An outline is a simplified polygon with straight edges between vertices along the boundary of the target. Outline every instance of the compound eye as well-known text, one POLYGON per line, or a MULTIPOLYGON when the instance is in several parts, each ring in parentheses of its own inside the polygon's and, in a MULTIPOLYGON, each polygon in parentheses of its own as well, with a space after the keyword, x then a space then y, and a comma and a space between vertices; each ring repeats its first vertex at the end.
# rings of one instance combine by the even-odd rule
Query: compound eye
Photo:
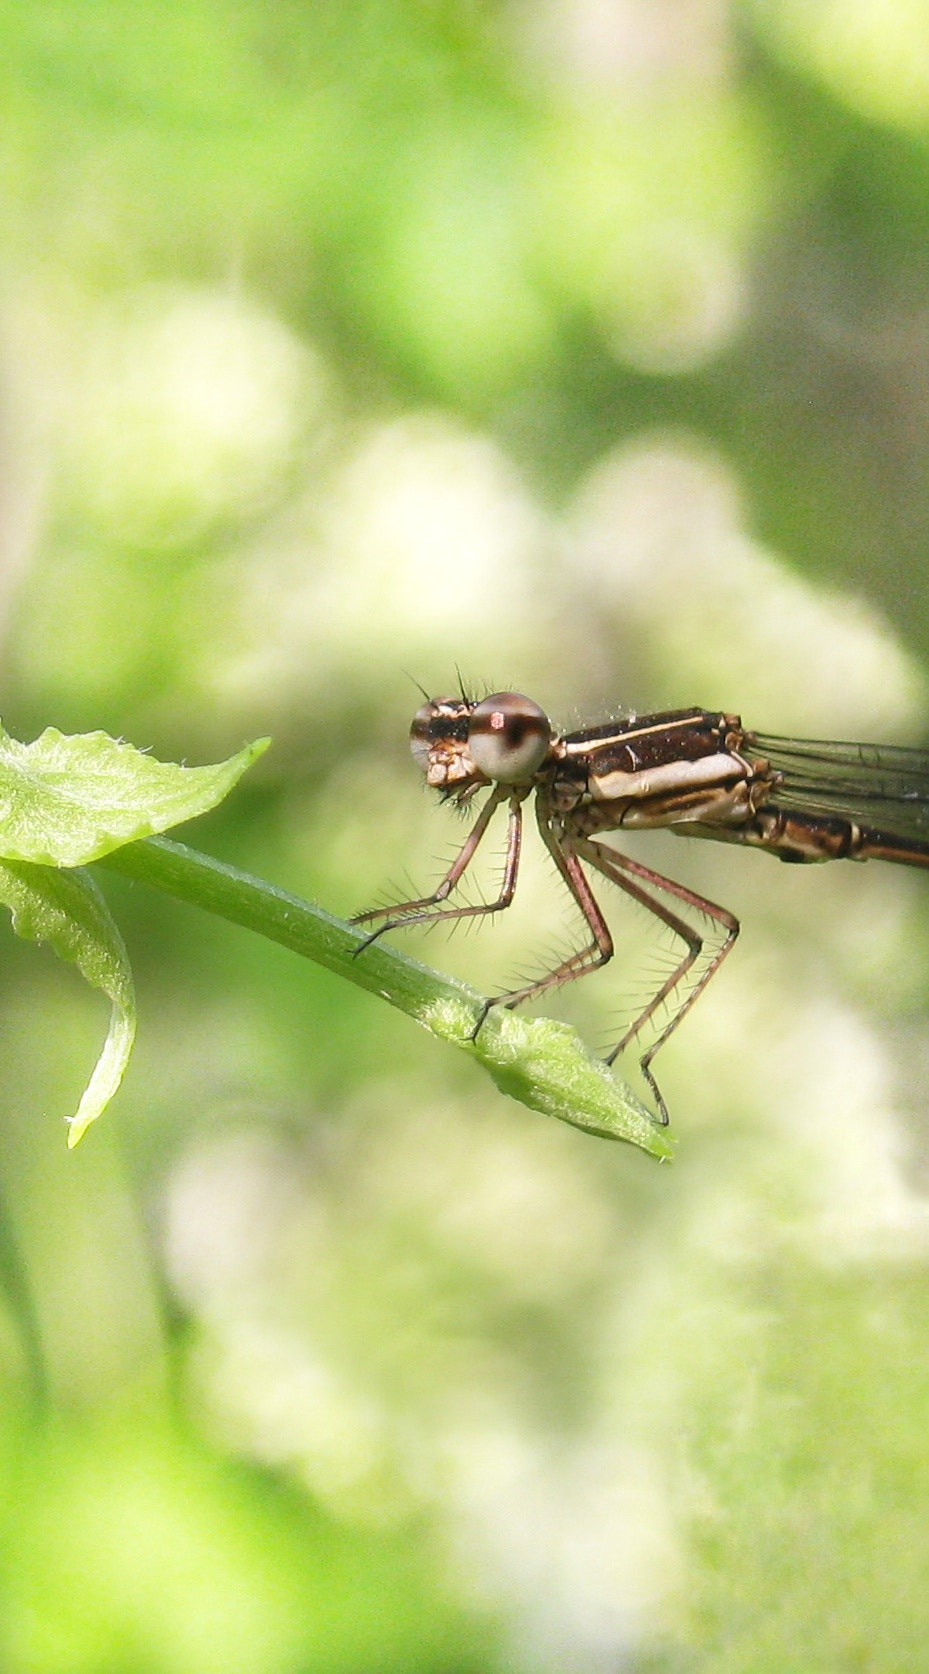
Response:
POLYGON ((474 765, 489 779, 506 783, 517 783, 531 779, 546 757, 552 740, 551 725, 544 711, 527 697, 514 693, 498 693, 486 698, 475 706, 470 717, 468 735, 468 750, 474 765))

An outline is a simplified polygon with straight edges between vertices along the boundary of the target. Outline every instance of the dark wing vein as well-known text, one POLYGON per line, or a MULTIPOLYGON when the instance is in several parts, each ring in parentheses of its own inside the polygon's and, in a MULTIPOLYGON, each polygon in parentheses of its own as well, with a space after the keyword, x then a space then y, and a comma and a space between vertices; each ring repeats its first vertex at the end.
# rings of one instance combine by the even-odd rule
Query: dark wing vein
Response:
POLYGON ((749 751, 765 758, 783 778, 770 798, 778 807, 843 818, 902 837, 929 839, 929 751, 896 746, 786 739, 752 732, 745 737, 749 751))

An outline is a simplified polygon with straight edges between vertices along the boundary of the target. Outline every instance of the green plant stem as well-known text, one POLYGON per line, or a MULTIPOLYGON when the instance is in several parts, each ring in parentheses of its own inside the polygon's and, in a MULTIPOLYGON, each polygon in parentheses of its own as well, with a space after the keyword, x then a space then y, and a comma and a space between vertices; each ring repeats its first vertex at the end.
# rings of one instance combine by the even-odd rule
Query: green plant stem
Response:
POLYGON ((170 894, 274 940, 388 1001, 442 1038, 462 1048, 484 1065, 502 1090, 529 1106, 601 1136, 628 1141, 661 1159, 672 1156, 673 1141, 628 1088, 589 1054, 573 1030, 548 1018, 526 1019, 497 1007, 483 1021, 486 999, 470 986, 438 974, 382 942, 363 947, 365 933, 304 900, 176 841, 152 836, 110 852, 99 864, 170 894))

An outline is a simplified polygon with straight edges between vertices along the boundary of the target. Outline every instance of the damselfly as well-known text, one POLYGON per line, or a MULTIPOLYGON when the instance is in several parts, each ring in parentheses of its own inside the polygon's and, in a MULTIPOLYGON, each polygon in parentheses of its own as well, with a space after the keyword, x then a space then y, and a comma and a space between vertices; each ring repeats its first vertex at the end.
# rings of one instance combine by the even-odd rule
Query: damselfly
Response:
POLYGON ((735 942, 740 926, 733 914, 599 840, 599 833, 663 827, 684 835, 759 847, 790 863, 872 858, 929 867, 929 752, 894 746, 794 740, 747 731, 737 716, 694 709, 653 714, 560 734, 537 703, 509 691, 476 701, 463 696, 429 700, 415 713, 410 732, 411 750, 428 783, 446 799, 465 804, 483 790, 489 793, 457 857, 437 888, 428 896, 360 914, 355 923, 381 922, 363 946, 390 930, 417 923, 455 920, 503 911, 513 900, 520 861, 523 804, 534 794, 536 819, 545 846, 589 928, 589 941, 536 981, 486 1002, 512 1008, 602 966, 613 956, 614 942, 583 867, 614 883, 668 927, 680 948, 674 966, 606 1059, 611 1062, 650 1027, 654 1035, 639 1061, 663 1124, 668 1111, 651 1069, 652 1059, 698 998, 735 942), (488 903, 445 905, 468 869, 496 811, 504 804, 509 812, 507 848, 499 894, 488 903), (697 929, 685 915, 689 910, 709 929, 697 929))

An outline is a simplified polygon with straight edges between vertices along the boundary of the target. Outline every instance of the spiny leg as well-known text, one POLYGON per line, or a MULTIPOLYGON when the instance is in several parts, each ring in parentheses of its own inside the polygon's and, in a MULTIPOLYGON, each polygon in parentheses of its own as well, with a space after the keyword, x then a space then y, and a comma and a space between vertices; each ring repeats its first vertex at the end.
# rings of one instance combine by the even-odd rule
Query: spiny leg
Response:
POLYGON ((536 801, 537 821, 542 838, 561 876, 591 931, 591 941, 563 961, 553 970, 530 985, 488 999, 470 1038, 475 1038, 491 1009, 500 1006, 511 1009, 552 989, 574 980, 607 963, 613 954, 613 941, 608 927, 572 847, 553 827, 551 817, 540 799, 536 801))
POLYGON ((385 922, 364 939, 355 951, 356 957, 386 932, 399 927, 425 922, 435 922, 493 913, 510 906, 515 890, 520 859, 522 822, 521 797, 514 794, 510 787, 498 786, 488 799, 451 867, 434 892, 429 896, 388 907, 373 909, 355 916, 350 922, 359 925, 383 916, 385 922), (471 862, 497 808, 508 797, 510 802, 507 847, 500 893, 493 902, 443 909, 441 905, 456 886, 471 862))
POLYGON ((669 1122, 667 1108, 650 1067, 652 1059, 697 1000, 736 940, 740 926, 734 915, 684 886, 644 866, 616 850, 590 839, 575 839, 576 852, 602 874, 658 917, 685 943, 686 953, 607 1058, 609 1064, 633 1041, 663 1003, 670 998, 685 980, 704 948, 706 939, 659 898, 663 892, 715 921, 723 931, 722 939, 699 978, 640 1060, 640 1068, 655 1098, 663 1126, 669 1122))

